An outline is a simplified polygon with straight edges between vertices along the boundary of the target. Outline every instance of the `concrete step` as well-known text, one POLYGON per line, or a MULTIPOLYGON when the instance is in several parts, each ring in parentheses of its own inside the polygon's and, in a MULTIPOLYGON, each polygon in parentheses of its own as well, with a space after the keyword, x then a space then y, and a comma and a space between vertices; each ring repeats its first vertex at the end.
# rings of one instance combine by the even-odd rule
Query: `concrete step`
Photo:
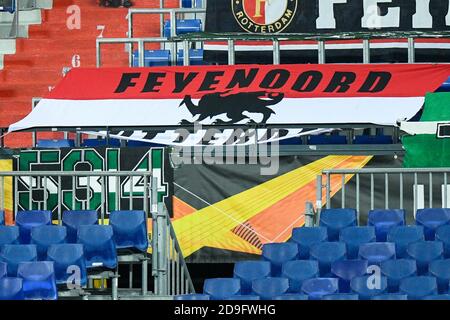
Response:
POLYGON ((16 51, 16 40, 14 39, 0 39, 0 55, 7 54, 14 54, 16 51))
MULTIPOLYGON (((19 23, 20 25, 41 24, 42 20, 41 10, 39 9, 31 9, 33 10, 21 11, 20 10, 19 17, 19 23)), ((7 12, 0 12, 0 24, 10 24, 13 22, 14 18, 14 14, 11 14, 7 12)))
MULTIPOLYGON (((10 24, 11 25, 0 24, 0 39, 4 39, 9 38, 11 34, 11 29, 14 27, 10 24)), ((28 38, 28 25, 19 25, 18 28, 18 34, 20 38, 28 38)))

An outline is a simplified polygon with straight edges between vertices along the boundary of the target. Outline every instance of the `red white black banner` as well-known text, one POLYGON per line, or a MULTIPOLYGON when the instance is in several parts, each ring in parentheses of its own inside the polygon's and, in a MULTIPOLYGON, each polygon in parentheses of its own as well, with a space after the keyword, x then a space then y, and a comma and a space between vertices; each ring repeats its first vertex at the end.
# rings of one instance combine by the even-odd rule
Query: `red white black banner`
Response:
POLYGON ((450 75, 450 65, 326 65, 256 65, 136 68, 72 69, 48 96, 41 100, 34 110, 24 119, 10 126, 10 132, 33 128, 62 128, 66 127, 85 128, 115 128, 189 125, 196 122, 206 125, 231 125, 253 123, 260 123, 277 126, 311 124, 373 123, 384 125, 395 125, 398 121, 410 119, 422 108, 425 94, 438 88, 450 75))

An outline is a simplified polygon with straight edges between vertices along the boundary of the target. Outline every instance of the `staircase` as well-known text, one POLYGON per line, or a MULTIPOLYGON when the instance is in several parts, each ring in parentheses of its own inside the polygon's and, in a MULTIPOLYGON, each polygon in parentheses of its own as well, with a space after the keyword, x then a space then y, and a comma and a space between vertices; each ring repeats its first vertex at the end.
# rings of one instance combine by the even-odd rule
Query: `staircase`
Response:
MULTIPOLYGON (((31 111, 31 102, 33 97, 43 97, 63 77, 63 67, 96 67, 96 62, 95 58, 96 38, 101 35, 106 38, 119 37, 126 37, 127 29, 127 9, 121 8, 109 8, 99 7, 96 0, 55 0, 42 0, 40 8, 53 9, 49 10, 38 9, 20 12, 21 33, 29 37, 15 40, 1 40, 0 50, 0 127, 7 127, 12 123, 19 121, 31 111), (72 27, 76 25, 72 18, 78 11, 80 15, 80 29, 72 27)), ((102 49, 102 67, 121 67, 128 66, 128 55, 123 45, 104 45, 102 49)), ((159 35, 159 16, 139 15, 134 20, 135 37, 144 36, 150 37, 159 35)), ((14 133, 5 136, 5 146, 12 148, 30 147, 32 143, 31 133, 14 133)), ((159 1, 134 0, 135 8, 142 8, 159 7, 159 1)), ((38 138, 62 138, 62 133, 40 133, 38 138)), ((166 7, 178 7, 179 0, 165 0, 166 7)), ((0 15, 0 34, 3 19, 7 19, 0 15)), ((149 44, 148 49, 153 48, 149 44)))

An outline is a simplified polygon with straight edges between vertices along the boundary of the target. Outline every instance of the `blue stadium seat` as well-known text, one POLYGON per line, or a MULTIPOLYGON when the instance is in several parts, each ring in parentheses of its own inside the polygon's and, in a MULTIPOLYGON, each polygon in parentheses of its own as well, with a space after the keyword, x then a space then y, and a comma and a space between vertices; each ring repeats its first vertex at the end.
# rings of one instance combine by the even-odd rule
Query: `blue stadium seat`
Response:
POLYGON ((15 2, 16 1, 12 0, 8 3, 2 3, 2 6, 0 6, 0 12, 7 12, 11 13, 11 14, 15 12, 15 2))
POLYGON ((368 220, 367 225, 375 227, 377 242, 385 242, 387 239, 387 235, 390 229, 397 226, 401 226, 405 225, 405 210, 401 209, 393 209, 389 210, 370 210, 368 216, 368 220))
POLYGON ((240 279, 241 283, 241 291, 243 294, 247 294, 251 293, 252 287, 252 281, 258 279, 269 277, 271 274, 271 265, 269 261, 243 261, 235 263, 234 268, 234 278, 240 279))
POLYGON ((424 226, 425 239, 430 241, 435 239, 435 233, 438 228, 443 225, 446 225, 450 223, 450 209, 436 208, 429 208, 425 209, 421 209, 417 210, 416 217, 416 224, 424 226))
POLYGON ((322 300, 359 300, 359 298, 357 294, 347 293, 339 293, 341 294, 337 294, 327 295, 322 298, 322 300))
POLYGON ((99 267, 113 269, 117 267, 117 254, 115 244, 113 238, 113 230, 111 226, 107 225, 81 225, 78 230, 78 238, 77 242, 84 246, 84 253, 87 269, 99 267))
POLYGON ((67 211, 63 211, 62 220, 63 226, 67 227, 67 242, 72 243, 76 243, 77 239, 77 233, 80 226, 87 225, 93 225, 98 224, 98 215, 96 211, 92 210, 85 211, 81 210, 71 210, 67 211))
POLYGON ((279 296, 273 297, 272 301, 273 300, 298 300, 296 301, 305 300, 309 300, 309 298, 307 295, 301 294, 284 294, 279 296))
POLYGON ((393 294, 382 294, 377 296, 373 296, 372 299, 373 300, 407 300, 407 295, 403 294, 395 293, 391 293, 393 294))
POLYGON ((308 144, 311 145, 332 145, 347 144, 347 137, 342 135, 312 135, 308 136, 308 144))
POLYGON ((239 301, 237 300, 253 301, 260 300, 260 297, 255 295, 233 295, 233 296, 224 299, 224 300, 239 301))
POLYGON ((396 260, 388 260, 381 263, 381 271, 383 275, 387 277, 388 288, 388 292, 394 293, 399 291, 399 287, 400 281, 406 278, 417 275, 416 261, 408 259, 400 259, 396 260))
POLYGON ((87 272, 84 254, 83 245, 79 244, 56 244, 49 247, 47 253, 47 260, 53 262, 55 271, 56 281, 57 284, 67 284, 68 280, 75 272, 79 271, 80 278, 79 279, 79 283, 74 283, 83 287, 87 282, 87 272))
POLYGON ((147 217, 145 211, 112 211, 110 214, 109 223, 113 229, 114 239, 117 249, 136 249, 143 252, 147 252, 148 246, 147 217))
POLYGON ((23 291, 26 300, 57 300, 57 293, 54 269, 53 266, 53 262, 45 261, 40 261, 38 262, 23 262, 19 264, 17 274, 18 277, 23 279, 23 291))
POLYGON ((328 241, 338 241, 340 232, 344 228, 357 225, 357 217, 355 209, 323 209, 321 213, 320 220, 320 226, 324 226, 327 227, 328 237, 328 241))
POLYGON ((54 149, 65 148, 73 148, 75 145, 74 140, 64 139, 57 140, 53 140, 41 139, 43 140, 38 140, 36 146, 38 148, 54 149))
POLYGON ((359 258, 367 260, 369 265, 380 265, 381 262, 391 259, 395 259, 396 255, 395 250, 395 244, 388 242, 377 242, 373 243, 361 244, 359 251, 359 258))
POLYGON ((2 210, 0 210, 0 226, 6 225, 5 224, 5 212, 2 210))
POLYGON ((5 245, 1 247, 0 254, 0 260, 7 263, 8 276, 13 277, 17 276, 17 269, 20 262, 26 262, 37 261, 37 250, 35 245, 5 245))
POLYGON ((351 280, 350 286, 353 292, 359 295, 360 300, 369 300, 373 297, 384 293, 387 289, 387 281, 386 277, 382 276, 377 280, 373 275, 368 275, 364 276, 356 277, 351 280))
POLYGON ((223 300, 230 297, 234 295, 240 295, 241 291, 240 280, 233 278, 216 278, 212 279, 206 279, 204 283, 203 289, 203 293, 209 295, 211 300, 223 300))
MULTIPOLYGON (((201 32, 202 30, 202 23, 200 19, 180 19, 176 21, 176 31, 177 35, 185 34, 190 33, 201 32)), ((170 20, 165 20, 164 25, 163 36, 167 38, 171 38, 171 29, 170 31, 171 25, 170 20)))
POLYGON ((120 147, 120 140, 111 138, 110 138, 107 143, 107 139, 103 138, 105 139, 84 139, 82 143, 82 147, 92 147, 90 148, 97 147, 107 146, 114 147, 120 147))
POLYGON ((174 300, 210 300, 210 296, 206 294, 187 294, 185 295, 176 295, 174 298, 174 300))
POLYGON ((318 261, 319 265, 319 272, 321 277, 326 277, 330 276, 331 272, 331 266, 333 262, 345 259, 346 257, 346 248, 345 243, 341 242, 322 242, 312 246, 310 251, 311 259, 318 261))
POLYGON ((309 300, 321 300, 324 296, 333 294, 338 293, 338 278, 315 278, 313 279, 309 279, 304 281, 302 285, 302 292, 309 296, 309 300))
POLYGON ((287 278, 275 277, 269 277, 267 278, 254 280, 252 283, 252 290, 253 294, 260 296, 261 300, 272 300, 274 297, 282 295, 288 292, 289 288, 289 281, 287 278))
POLYGON ((413 243, 408 245, 407 251, 410 257, 416 260, 417 266, 417 271, 418 275, 425 275, 428 271, 428 266, 430 263, 432 261, 443 258, 443 246, 442 242, 436 241, 421 241, 413 243))
POLYGON ((432 295, 424 297, 423 300, 450 300, 450 294, 443 294, 439 295, 432 295))
POLYGON ((342 260, 340 261, 335 261, 331 267, 331 271, 334 276, 338 277, 339 281, 339 292, 346 293, 350 292, 350 281, 355 277, 366 275, 367 271, 368 265, 367 261, 363 260, 342 260))
POLYGON ((354 226, 352 227, 348 227, 341 230, 340 235, 340 241, 346 243, 347 255, 348 259, 357 259, 360 245, 366 243, 375 242, 376 240, 375 231, 375 227, 354 226))
POLYGON ((20 242, 20 236, 19 227, 15 226, 0 226, 0 247, 1 245, 10 244, 19 244, 20 242))
POLYGON ((447 259, 443 260, 435 260, 429 263, 429 274, 437 278, 438 291, 440 294, 449 293, 450 271, 450 259, 447 259))
POLYGON ((0 279, 0 300, 24 300, 24 296, 22 287, 23 283, 22 279, 14 277, 5 277, 0 279))
POLYGON ((298 255, 298 247, 296 243, 271 243, 263 245, 262 252, 262 256, 265 261, 270 261, 271 265, 271 272, 272 276, 279 276, 281 273, 281 268, 283 264, 288 261, 295 260, 298 255))
POLYGON ((393 144, 393 140, 392 136, 382 135, 376 135, 370 136, 372 135, 358 135, 354 137, 353 145, 354 144, 393 144))
POLYGON ((310 255, 310 247, 315 244, 324 241, 328 241, 327 228, 325 227, 302 227, 298 228, 294 228, 292 231, 292 235, 290 241, 294 242, 298 244, 299 252, 298 259, 309 259, 310 255))
POLYGON ((20 242, 23 244, 30 244, 30 237, 31 229, 38 226, 45 225, 52 225, 51 211, 43 210, 32 210, 30 211, 19 211, 16 216, 16 224, 19 228, 20 232, 20 242))
POLYGON ((445 225, 440 227, 436 230, 435 239, 442 242, 444 246, 444 257, 446 258, 450 258, 450 225, 445 225))
POLYGON ((319 267, 317 261, 307 260, 297 260, 293 261, 289 261, 284 263, 282 267, 282 277, 289 278, 289 292, 300 292, 303 281, 309 279, 314 278, 319 276, 319 267))
POLYGON ((427 296, 434 295, 438 294, 436 278, 428 276, 418 276, 414 277, 407 278, 402 280, 399 287, 400 288, 400 292, 405 294, 408 296, 408 300, 420 300, 427 296))
MULTIPOLYGON (((169 50, 145 50, 144 53, 144 66, 147 67, 170 66, 171 57, 171 54, 169 50)), ((139 53, 140 52, 137 51, 133 52, 133 67, 138 67, 139 65, 139 53)))
POLYGON ((134 140, 128 140, 127 143, 127 147, 160 147, 161 145, 156 144, 142 141, 134 140))
POLYGON ((7 263, 3 262, 0 262, 0 278, 6 277, 7 275, 7 263))
POLYGON ((395 243, 396 251, 396 257, 400 259, 401 258, 409 258, 407 251, 408 244, 424 240, 424 230, 422 226, 398 226, 400 227, 395 227, 390 230, 387 237, 387 241, 390 242, 395 243))
POLYGON ((194 7, 197 8, 202 8, 202 0, 182 0, 181 3, 181 7, 184 8, 190 8, 194 7))
MULTIPOLYGON (((190 49, 189 52, 189 57, 190 65, 194 66, 195 65, 204 65, 203 55, 204 55, 203 49, 190 49)), ((184 63, 184 53, 183 49, 178 51, 177 56, 177 65, 182 66, 184 63)))
POLYGON ((67 231, 66 227, 53 225, 46 225, 42 226, 36 227, 31 230, 31 244, 35 244, 37 248, 38 258, 39 260, 44 261, 47 256, 47 251, 50 245, 57 244, 66 243, 67 231))

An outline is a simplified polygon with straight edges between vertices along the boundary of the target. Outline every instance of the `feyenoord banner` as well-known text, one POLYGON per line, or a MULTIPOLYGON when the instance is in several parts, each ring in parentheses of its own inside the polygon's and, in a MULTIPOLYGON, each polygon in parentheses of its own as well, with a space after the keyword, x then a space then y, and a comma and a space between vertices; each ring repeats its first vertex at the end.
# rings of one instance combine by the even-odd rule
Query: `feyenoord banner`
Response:
MULTIPOLYGON (((211 33, 226 33, 231 32, 261 34, 292 33, 306 33, 317 34, 341 32, 394 31, 450 31, 450 11, 449 0, 311 0, 306 1, 294 0, 214 0, 207 3, 205 31, 211 33)), ((407 44, 406 40, 380 40, 371 42, 371 57, 373 62, 407 62, 407 44)), ((282 63, 304 63, 317 61, 317 44, 313 41, 290 41, 281 43, 282 63)), ((416 60, 422 62, 450 62, 447 52, 450 48, 450 41, 446 39, 423 39, 416 42, 416 60)), ((236 42, 236 59, 237 63, 260 62, 271 63, 273 47, 271 42, 246 42, 236 42)), ((327 61, 332 62, 362 62, 362 41, 357 41, 327 42, 327 61)), ((211 62, 227 62, 227 44, 222 42, 210 42, 205 45, 205 58, 211 62)))
POLYGON ((171 67, 159 68, 108 68, 72 69, 68 74, 34 109, 26 118, 10 126, 10 132, 33 128, 104 128, 147 127, 158 126, 173 127, 198 123, 205 125, 225 125, 262 124, 280 127, 289 125, 316 124, 369 123, 384 125, 394 125, 398 122, 413 117, 422 107, 425 94, 438 88, 450 74, 450 65, 289 65, 275 66, 271 65, 171 67))

